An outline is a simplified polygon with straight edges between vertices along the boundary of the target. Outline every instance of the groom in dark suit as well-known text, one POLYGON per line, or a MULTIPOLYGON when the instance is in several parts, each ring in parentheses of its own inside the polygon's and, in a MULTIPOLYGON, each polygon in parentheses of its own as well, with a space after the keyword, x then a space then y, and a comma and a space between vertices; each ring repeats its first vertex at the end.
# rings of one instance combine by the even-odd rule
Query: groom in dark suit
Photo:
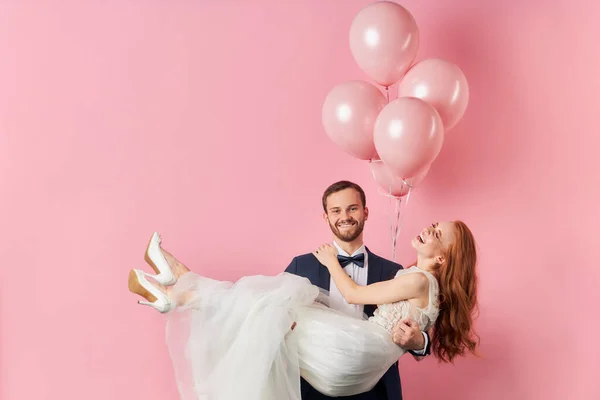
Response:
MULTIPOLYGON (((340 181, 329 186, 323 195, 322 200, 325 220, 329 225, 335 237, 334 242, 339 254, 340 263, 357 284, 364 285, 391 279, 402 266, 371 253, 363 244, 363 228, 368 216, 365 193, 359 185, 348 181, 340 181)), ((330 292, 330 306, 361 317, 363 312, 370 317, 376 309, 376 305, 361 306, 348 304, 340 294, 330 276, 328 269, 320 264, 312 254, 305 254, 294 258, 287 268, 286 272, 308 278, 312 283, 330 292)), ((402 321, 395 327, 393 337, 395 343, 406 349, 416 357, 430 354, 430 342, 427 333, 420 331, 416 322, 411 320, 402 321)), ((357 395, 343 398, 350 400, 402 400, 402 395, 398 364, 395 363, 371 391, 357 395)), ((303 400, 320 400, 333 399, 318 392, 302 378, 301 391, 303 400)))

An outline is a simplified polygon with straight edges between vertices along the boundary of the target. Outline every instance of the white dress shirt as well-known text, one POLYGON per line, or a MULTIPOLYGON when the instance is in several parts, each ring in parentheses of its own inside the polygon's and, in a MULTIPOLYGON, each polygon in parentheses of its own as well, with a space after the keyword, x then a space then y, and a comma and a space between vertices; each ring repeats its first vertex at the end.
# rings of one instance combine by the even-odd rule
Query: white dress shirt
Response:
MULTIPOLYGON (((353 257, 359 254, 364 254, 364 267, 358 267, 355 263, 351 262, 342 269, 360 286, 366 286, 368 282, 368 254, 366 251, 364 244, 360 247, 352 254, 350 255, 346 252, 334 241, 333 245, 336 247, 339 255, 353 257)), ((329 306, 332 308, 353 316, 358 318, 362 318, 364 313, 364 305, 355 305, 347 303, 343 296, 335 284, 334 279, 330 277, 329 306)), ((427 335, 423 332, 422 332, 425 342, 425 347, 420 351, 415 350, 414 352, 419 355, 424 355, 428 342, 427 335)))
MULTIPOLYGON (((333 245, 336 247, 339 255, 348 256, 354 256, 360 254, 364 254, 364 267, 362 268, 352 262, 345 266, 344 270, 358 285, 365 286, 367 285, 368 277, 368 255, 365 250, 364 244, 351 255, 346 252, 334 241, 333 245)), ((330 278, 330 307, 361 319, 363 317, 364 309, 364 305, 355 305, 347 303, 343 296, 335 284, 333 278, 330 278)))

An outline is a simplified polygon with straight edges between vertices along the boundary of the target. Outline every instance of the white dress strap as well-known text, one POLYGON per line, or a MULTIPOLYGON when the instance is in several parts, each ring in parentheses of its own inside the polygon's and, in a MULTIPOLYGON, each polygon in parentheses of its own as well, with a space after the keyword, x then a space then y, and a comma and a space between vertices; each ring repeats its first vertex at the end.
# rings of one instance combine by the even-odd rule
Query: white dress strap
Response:
POLYGON ((431 321, 435 321, 439 313, 439 285, 438 281, 433 274, 428 271, 421 269, 416 266, 413 266, 407 269, 399 270, 396 276, 404 274, 409 273, 419 272, 424 274, 428 278, 429 282, 429 299, 427 307, 421 310, 423 312, 429 317, 431 321))

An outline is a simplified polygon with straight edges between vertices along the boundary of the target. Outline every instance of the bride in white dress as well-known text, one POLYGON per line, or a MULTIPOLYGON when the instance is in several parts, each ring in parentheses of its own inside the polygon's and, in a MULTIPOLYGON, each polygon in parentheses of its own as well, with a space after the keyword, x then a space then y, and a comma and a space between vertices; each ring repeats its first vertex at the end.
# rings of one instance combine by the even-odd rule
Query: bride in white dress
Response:
POLYGON ((247 276, 234 283, 214 280, 192 272, 161 247, 159 234, 153 234, 147 249, 146 260, 158 275, 152 275, 139 270, 130 270, 129 290, 144 297, 140 304, 148 305, 167 315, 167 342, 173 363, 181 400, 280 400, 287 399, 300 400, 300 376, 321 393, 331 397, 355 395, 372 389, 384 374, 405 352, 392 341, 391 330, 400 319, 410 317, 417 321, 421 330, 433 328, 432 351, 441 361, 452 362, 455 357, 475 350, 477 343, 472 327, 472 318, 477 305, 476 254, 474 238, 466 225, 459 221, 434 224, 424 230, 411 241, 417 253, 415 266, 398 272, 394 279, 365 286, 356 285, 339 264, 335 247, 325 244, 314 251, 314 256, 327 268, 346 301, 352 304, 380 304, 371 319, 360 319, 327 307, 328 295, 305 278, 286 273, 273 276, 247 276))

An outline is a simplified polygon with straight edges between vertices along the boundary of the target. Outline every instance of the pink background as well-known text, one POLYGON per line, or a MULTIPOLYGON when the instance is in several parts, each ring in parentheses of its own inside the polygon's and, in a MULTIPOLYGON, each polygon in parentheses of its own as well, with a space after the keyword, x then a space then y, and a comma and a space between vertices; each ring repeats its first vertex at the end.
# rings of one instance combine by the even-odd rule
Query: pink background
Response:
MULTIPOLYGON (((365 187, 372 213, 365 239, 372 250, 389 258, 388 201, 378 194, 367 165, 340 152, 326 137, 320 122, 321 103, 332 86, 349 79, 367 79, 354 63, 347 44, 351 18, 370 1, 85 1, 44 1, 4 0, 0 6, 0 256, 0 397, 4 400, 45 399, 177 399, 177 395, 164 337, 164 317, 138 305, 125 284, 129 268, 144 267, 143 252, 152 230, 163 233, 165 246, 198 271, 217 278, 236 279, 245 274, 282 272, 294 255, 309 251, 331 237, 321 218, 320 195, 328 184, 347 177, 365 187)), ((599 244, 598 228, 600 103, 599 5, 587 0, 552 1, 408 0, 403 3, 415 17, 422 33, 418 59, 438 56, 461 65, 471 85, 471 101, 463 121, 448 135, 441 153, 419 191, 411 198, 401 234, 399 261, 410 262, 414 257, 406 243, 423 226, 435 220, 461 218, 474 229, 480 248, 481 358, 460 359, 455 366, 438 365, 432 357, 421 363, 404 356, 401 371, 405 399, 600 399, 600 356, 597 343, 600 272, 592 249, 599 244)))

